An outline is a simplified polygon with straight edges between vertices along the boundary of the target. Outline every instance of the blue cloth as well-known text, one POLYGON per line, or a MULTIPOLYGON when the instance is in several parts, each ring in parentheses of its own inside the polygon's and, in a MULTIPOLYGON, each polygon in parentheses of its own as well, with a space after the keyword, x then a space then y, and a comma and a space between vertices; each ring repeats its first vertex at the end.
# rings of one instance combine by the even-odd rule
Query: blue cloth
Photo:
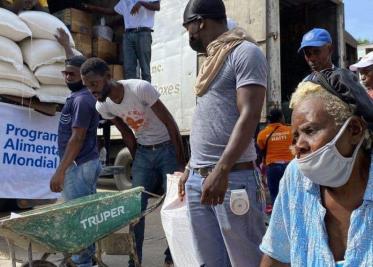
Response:
POLYGON ((314 28, 303 36, 300 48, 298 50, 299 53, 303 48, 308 47, 321 47, 327 44, 332 44, 332 39, 329 32, 327 30, 320 28, 314 28))
POLYGON ((197 173, 192 170, 186 184, 186 192, 187 202, 192 228, 193 237, 201 264, 206 267, 258 267, 262 255, 259 249, 259 245, 265 232, 265 228, 263 208, 263 204, 258 197, 258 175, 252 170, 235 171, 229 174, 229 181, 228 190, 225 196, 224 204, 215 206, 201 205, 201 197, 204 179, 197 173), (236 189, 246 189, 250 204, 250 210, 244 215, 240 216, 233 214, 230 208, 230 199, 231 191, 236 189))
MULTIPOLYGON (((336 263, 328 244, 328 236, 325 228, 324 219, 327 210, 322 206, 321 201, 320 187, 312 182, 301 174, 295 161, 292 161, 287 168, 280 184, 280 190, 274 206, 269 227, 260 247, 263 253, 283 263, 291 263, 292 266, 308 266, 335 267, 336 263)), ((350 223, 344 267, 373 267, 373 160, 370 169, 369 178, 362 205, 352 213, 350 223)))
POLYGON ((283 175, 288 164, 282 164, 272 163, 274 164, 270 164, 267 168, 267 177, 268 187, 270 192, 272 203, 274 203, 276 198, 278 194, 279 186, 280 181, 283 175))
MULTIPOLYGON (((142 146, 138 146, 136 152, 132 168, 133 187, 143 186, 147 192, 155 192, 159 186, 163 186, 164 191, 166 192, 167 182, 167 174, 173 174, 178 168, 175 149, 173 144, 169 142, 165 142, 163 145, 153 150, 152 148, 146 148, 142 146)), ((143 218, 134 227, 137 254, 141 263, 142 257, 142 248, 144 239, 145 223, 145 219, 143 218)), ((146 194, 142 194, 141 203, 141 208, 143 212, 146 209, 149 196, 146 194)), ((128 266, 134 266, 134 262, 131 258, 128 266)), ((169 251, 168 249, 165 253, 167 258, 170 258, 169 251)))
MULTIPOLYGON (((89 195, 96 193, 96 186, 97 180, 101 170, 99 159, 94 159, 79 165, 72 164, 66 171, 63 190, 63 196, 66 201, 72 200, 81 197, 89 195)), ((78 267, 92 267, 92 257, 95 253, 95 248, 94 244, 93 244, 79 254, 71 256, 73 261, 78 267)))
POLYGON ((79 165, 93 159, 97 159, 99 156, 97 145, 97 130, 99 119, 98 113, 95 108, 96 100, 92 94, 85 87, 77 92, 73 92, 67 99, 61 113, 58 131, 58 149, 60 158, 62 158, 65 152, 66 147, 71 137, 73 128, 82 128, 87 129, 87 131, 84 143, 75 161, 79 165))
POLYGON ((124 66, 124 71, 125 79, 138 79, 137 70, 137 65, 139 64, 141 71, 141 79, 146 81, 151 82, 151 72, 150 70, 151 54, 152 36, 150 31, 145 31, 141 32, 128 32, 124 34, 123 39, 124 66))

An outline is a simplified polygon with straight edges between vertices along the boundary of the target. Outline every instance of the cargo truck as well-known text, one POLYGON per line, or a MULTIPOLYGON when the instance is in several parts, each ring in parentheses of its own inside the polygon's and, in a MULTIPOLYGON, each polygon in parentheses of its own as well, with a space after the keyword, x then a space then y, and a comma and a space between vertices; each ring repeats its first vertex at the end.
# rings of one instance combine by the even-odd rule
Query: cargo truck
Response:
MULTIPOLYGON (((297 52, 304 33, 315 27, 326 28, 330 33, 333 40, 334 51, 332 60, 336 66, 345 67, 348 63, 349 58, 346 54, 346 47, 351 47, 348 51, 349 55, 356 56, 356 46, 351 48, 354 43, 346 40, 344 26, 344 1, 338 0, 224 0, 227 11, 227 16, 232 19, 255 39, 268 60, 269 70, 268 89, 266 103, 262 113, 262 121, 265 120, 266 110, 272 106, 282 106, 286 113, 290 97, 296 86, 310 71, 302 55, 297 52)), ((193 92, 193 87, 198 70, 203 58, 190 49, 188 42, 188 34, 182 26, 183 11, 188 0, 162 0, 161 11, 157 13, 153 36, 152 61, 151 65, 152 73, 152 82, 161 95, 161 99, 172 113, 178 124, 186 145, 186 151, 189 151, 189 137, 192 121, 193 110, 196 104, 196 98, 193 92)), ((123 145, 119 132, 112 125, 111 134, 106 127, 106 137, 110 136, 110 155, 115 157, 115 165, 122 166, 124 171, 113 176, 119 189, 131 185, 130 178, 131 156, 126 148, 119 150, 123 145)), ((349 40, 353 38, 348 34, 349 40)))

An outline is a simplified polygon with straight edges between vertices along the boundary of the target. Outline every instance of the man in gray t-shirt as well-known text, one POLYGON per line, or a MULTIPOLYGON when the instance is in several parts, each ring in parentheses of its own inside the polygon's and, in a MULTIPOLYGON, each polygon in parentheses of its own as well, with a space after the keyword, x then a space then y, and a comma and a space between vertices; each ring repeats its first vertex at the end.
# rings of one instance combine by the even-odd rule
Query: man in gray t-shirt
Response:
POLYGON ((258 196, 259 187, 253 164, 256 157, 253 138, 260 116, 264 100, 267 83, 267 64, 264 55, 254 43, 246 41, 250 39, 242 29, 227 30, 224 2, 220 0, 190 0, 184 12, 184 25, 189 33, 190 46, 198 52, 208 54, 207 60, 202 66, 196 84, 197 104, 194 116, 190 140, 191 144, 191 158, 179 185, 179 194, 182 199, 185 193, 191 220, 193 236, 203 266, 234 266, 238 267, 259 266, 261 254, 258 248, 265 230, 261 200, 258 196), (235 205, 234 197, 239 192, 244 200, 244 205, 235 205))

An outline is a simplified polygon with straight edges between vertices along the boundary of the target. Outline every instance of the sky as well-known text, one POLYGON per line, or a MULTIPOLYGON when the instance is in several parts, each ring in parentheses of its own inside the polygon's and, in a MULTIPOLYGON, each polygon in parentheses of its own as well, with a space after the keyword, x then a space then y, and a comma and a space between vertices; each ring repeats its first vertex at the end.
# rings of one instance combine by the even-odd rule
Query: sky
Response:
POLYGON ((344 0, 345 8, 345 26, 347 31, 353 35, 356 39, 360 38, 369 40, 373 43, 373 0, 344 0))

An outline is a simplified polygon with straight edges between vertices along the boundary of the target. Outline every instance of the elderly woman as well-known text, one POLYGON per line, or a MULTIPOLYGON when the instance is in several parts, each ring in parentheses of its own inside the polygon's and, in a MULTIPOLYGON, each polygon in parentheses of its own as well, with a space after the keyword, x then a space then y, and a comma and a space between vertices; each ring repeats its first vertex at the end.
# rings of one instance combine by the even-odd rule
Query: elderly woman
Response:
POLYGON ((309 80, 301 83, 292 97, 291 104, 293 110, 292 121, 293 143, 292 147, 296 157, 289 165, 281 182, 280 191, 275 203, 269 227, 260 247, 264 255, 260 267, 279 266, 333 266, 369 267, 373 266, 373 180, 372 155, 372 134, 367 125, 373 121, 373 103, 362 86, 358 82, 354 74, 345 69, 323 71, 310 76, 309 80))

